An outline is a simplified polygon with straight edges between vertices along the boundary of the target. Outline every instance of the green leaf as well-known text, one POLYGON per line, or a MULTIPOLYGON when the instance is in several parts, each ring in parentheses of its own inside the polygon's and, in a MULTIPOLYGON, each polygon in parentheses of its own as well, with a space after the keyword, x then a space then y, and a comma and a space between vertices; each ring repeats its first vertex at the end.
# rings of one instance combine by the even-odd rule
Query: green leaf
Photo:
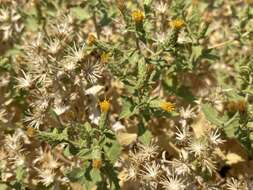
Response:
POLYGON ((92 159, 101 159, 101 151, 99 146, 94 146, 91 154, 92 155, 92 159))
POLYGON ((115 188, 115 190, 119 190, 121 189, 119 184, 119 180, 116 172, 115 171, 114 167, 113 166, 110 162, 106 161, 105 162, 105 167, 103 171, 103 173, 105 173, 113 183, 115 188))
POLYGON ((87 8, 89 7, 82 8, 80 7, 74 7, 70 9, 71 13, 73 16, 74 17, 80 20, 81 21, 89 19, 90 16, 87 8))
POLYGON ((151 97, 148 102, 149 102, 149 107, 152 108, 160 108, 161 103, 165 101, 159 98, 155 98, 151 97))
POLYGON ((80 158, 87 160, 92 159, 94 154, 96 153, 93 153, 91 149, 83 148, 85 149, 81 149, 78 154, 79 157, 80 155, 80 158))
POLYGON ((84 177, 85 172, 83 168, 73 168, 67 175, 70 180, 73 181, 77 181, 84 177))
POLYGON ((36 31, 38 30, 39 26, 38 22, 36 18, 37 17, 32 16, 28 16, 30 17, 27 17, 25 25, 27 30, 36 31))
POLYGON ((238 130, 239 126, 239 122, 240 121, 236 120, 234 121, 227 126, 226 126, 223 128, 225 133, 228 138, 232 138, 236 137, 236 133, 238 130))
POLYGON ((4 184, 0 184, 0 190, 7 190, 8 188, 8 186, 4 184))
POLYGON ((202 54, 203 47, 199 45, 200 46, 193 46, 192 48, 192 52, 190 60, 191 58, 191 61, 195 62, 193 61, 196 61, 202 54))
POLYGON ((203 104, 202 106, 202 110, 204 113, 207 120, 214 124, 218 126, 223 126, 221 125, 225 122, 223 121, 222 121, 218 115, 218 113, 215 108, 214 108, 209 104, 203 104))
POLYGON ((45 140, 53 144, 63 142, 64 140, 68 140, 68 128, 66 128, 61 132, 59 132, 57 128, 53 128, 55 129, 51 132, 47 132, 41 131, 39 134, 39 138, 43 140, 45 140))
POLYGON ((114 164, 117 160, 121 152, 122 148, 120 144, 116 141, 114 141, 113 143, 112 141, 112 146, 110 147, 105 147, 105 152, 111 162, 112 163, 114 164))
POLYGON ((16 177, 17 181, 21 182, 24 177, 25 173, 24 167, 23 166, 19 166, 18 168, 17 166, 16 173, 16 177))
POLYGON ((93 168, 90 173, 91 178, 93 183, 96 183, 102 180, 101 175, 101 173, 99 169, 93 168))
POLYGON ((99 128, 102 130, 106 129, 107 121, 107 112, 102 112, 99 120, 99 128))
POLYGON ((139 139, 142 143, 146 145, 150 144, 152 137, 152 135, 150 131, 146 129, 144 133, 139 137, 139 139))
POLYGON ((135 108, 134 103, 133 105, 132 101, 129 100, 131 99, 126 98, 124 99, 123 100, 122 110, 119 116, 119 119, 126 118, 128 118, 136 113, 135 111, 137 111, 135 108))

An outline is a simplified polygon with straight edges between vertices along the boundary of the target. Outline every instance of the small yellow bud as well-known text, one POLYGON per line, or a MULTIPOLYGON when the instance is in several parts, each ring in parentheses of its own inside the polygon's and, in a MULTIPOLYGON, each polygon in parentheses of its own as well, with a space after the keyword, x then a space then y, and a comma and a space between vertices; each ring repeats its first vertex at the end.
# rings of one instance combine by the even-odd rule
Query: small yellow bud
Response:
POLYGON ((175 105, 173 103, 169 102, 162 102, 160 105, 160 107, 164 110, 168 112, 170 112, 174 111, 175 107, 175 105))
POLYGON ((145 17, 143 12, 139 10, 136 10, 132 12, 132 18, 134 22, 139 23, 143 22, 143 21, 145 17))
POLYGON ((103 101, 99 103, 101 111, 102 112, 108 112, 110 108, 110 104, 109 101, 105 100, 104 100, 103 101))
POLYGON ((103 64, 108 63, 110 56, 110 54, 105 52, 103 52, 100 57, 101 61, 103 64))
POLYGON ((169 22, 171 23, 169 23, 172 28, 176 30, 180 30, 181 29, 185 26, 185 22, 181 19, 176 19, 171 21, 169 22))
POLYGON ((86 41, 87 45, 91 46, 92 45, 95 43, 96 39, 96 37, 92 34, 90 32, 90 35, 89 33, 86 41))
POLYGON ((98 169, 100 169, 102 165, 102 160, 98 159, 93 159, 92 162, 92 167, 98 169))
POLYGON ((30 137, 34 137, 35 133, 35 129, 31 127, 28 127, 26 131, 27 136, 30 137))

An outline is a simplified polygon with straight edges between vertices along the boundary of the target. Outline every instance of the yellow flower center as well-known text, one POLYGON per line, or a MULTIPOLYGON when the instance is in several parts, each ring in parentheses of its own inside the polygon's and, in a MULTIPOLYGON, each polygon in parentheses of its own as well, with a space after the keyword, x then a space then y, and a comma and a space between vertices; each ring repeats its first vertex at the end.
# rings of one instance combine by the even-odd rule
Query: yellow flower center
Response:
POLYGON ((137 23, 141 23, 144 19, 145 17, 143 12, 139 10, 136 10, 132 12, 132 19, 137 23))
POLYGON ((174 111, 175 107, 175 105, 173 103, 169 102, 162 102, 160 105, 160 107, 164 110, 168 112, 170 112, 174 111))
POLYGON ((169 22, 171 23, 169 23, 172 28, 176 30, 180 30, 181 29, 185 26, 185 22, 181 19, 176 19, 171 21, 169 22))
POLYGON ((102 112, 108 112, 110 108, 110 104, 109 101, 105 100, 99 103, 101 111, 102 112))

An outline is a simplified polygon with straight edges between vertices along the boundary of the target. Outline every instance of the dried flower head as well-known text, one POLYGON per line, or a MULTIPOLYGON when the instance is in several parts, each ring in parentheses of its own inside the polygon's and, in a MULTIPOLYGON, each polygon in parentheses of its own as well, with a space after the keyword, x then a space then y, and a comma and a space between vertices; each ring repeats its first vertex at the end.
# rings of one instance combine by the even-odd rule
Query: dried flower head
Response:
POLYGON ((168 176, 164 178, 163 179, 161 182, 161 184, 163 188, 163 189, 168 190, 185 190, 186 185, 184 183, 183 179, 182 179, 175 175, 171 175, 173 176, 168 176))
POLYGON ((228 179, 226 185, 228 190, 239 190, 243 189, 242 186, 241 182, 238 180, 232 177, 233 178, 228 179))
POLYGON ((55 180, 56 175, 52 170, 48 169, 37 169, 39 180, 37 180, 47 187, 48 186, 54 182, 55 180))
POLYGON ((207 150, 207 144, 204 139, 200 138, 196 139, 197 138, 193 138, 190 143, 189 149, 191 153, 192 152, 195 156, 200 156, 206 152, 207 150))
POLYGON ((93 60, 91 58, 87 58, 83 63, 81 63, 82 70, 85 78, 87 81, 93 84, 96 83, 99 78, 101 78, 101 75, 103 71, 103 67, 102 64, 99 63, 99 61, 93 60))
POLYGON ((192 119, 196 117, 195 110, 194 106, 192 109, 190 104, 189 106, 188 104, 187 108, 182 108, 184 107, 180 108, 180 112, 179 110, 180 114, 180 116, 184 119, 192 119))
POLYGON ((152 163, 146 162, 142 167, 144 168, 139 172, 141 173, 141 177, 143 177, 143 179, 148 180, 156 180, 159 176, 161 172, 160 167, 159 163, 158 165, 154 160, 152 163))
POLYGON ((21 33, 24 27, 24 26, 21 22, 22 17, 21 16, 17 11, 18 10, 16 5, 12 5, 8 8, 1 8, 0 11, 0 31, 2 34, 0 40, 5 41, 11 40, 15 35, 21 33))
POLYGON ((142 144, 138 144, 139 151, 138 153, 143 160, 154 158, 158 153, 158 151, 159 147, 155 144, 153 143, 151 143, 147 145, 142 144))

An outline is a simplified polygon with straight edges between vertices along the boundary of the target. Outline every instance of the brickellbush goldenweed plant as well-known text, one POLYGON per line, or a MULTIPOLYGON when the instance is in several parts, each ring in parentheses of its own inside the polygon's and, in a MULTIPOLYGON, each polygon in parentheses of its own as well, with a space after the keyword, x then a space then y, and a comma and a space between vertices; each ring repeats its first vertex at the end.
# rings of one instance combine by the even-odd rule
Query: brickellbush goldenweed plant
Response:
POLYGON ((161 190, 253 190, 253 55, 253 2, 249 0, 140 0, 133 1, 127 0, 0 0, 0 142, 0 189, 36 190, 40 189, 61 190, 67 189, 100 190, 161 190))

